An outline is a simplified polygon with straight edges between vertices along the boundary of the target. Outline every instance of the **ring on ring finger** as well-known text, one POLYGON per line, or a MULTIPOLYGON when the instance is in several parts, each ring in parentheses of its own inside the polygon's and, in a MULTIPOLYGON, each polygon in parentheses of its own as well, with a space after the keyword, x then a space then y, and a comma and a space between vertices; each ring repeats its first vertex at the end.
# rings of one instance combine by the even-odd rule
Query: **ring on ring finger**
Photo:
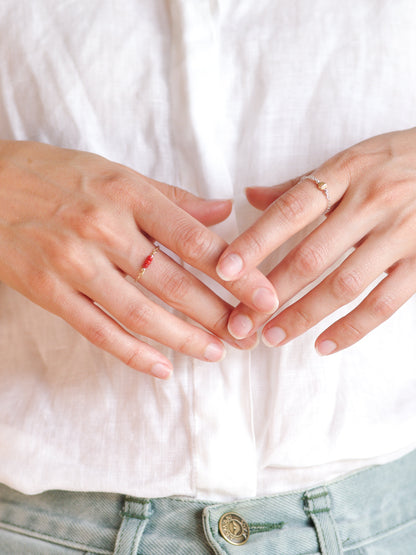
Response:
POLYGON ((332 206, 332 204, 329 192, 327 183, 323 181, 314 175, 313 174, 309 174, 309 175, 304 176, 299 180, 301 181, 308 180, 313 181, 316 185, 317 189, 322 192, 325 196, 327 202, 327 206, 324 212, 325 216, 329 212, 332 206))

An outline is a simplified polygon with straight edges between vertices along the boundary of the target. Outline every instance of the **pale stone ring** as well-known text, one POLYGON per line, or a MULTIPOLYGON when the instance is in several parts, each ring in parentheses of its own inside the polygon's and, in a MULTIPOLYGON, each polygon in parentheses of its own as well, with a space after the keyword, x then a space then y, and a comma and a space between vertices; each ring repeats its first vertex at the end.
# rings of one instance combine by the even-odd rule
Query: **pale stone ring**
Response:
POLYGON ((316 185, 317 189, 323 193, 325 195, 327 203, 327 206, 325 210, 324 214, 326 214, 330 211, 331 207, 331 201, 328 189, 328 186, 326 182, 322 181, 314 175, 310 174, 310 175, 303 176, 300 181, 307 180, 313 181, 316 185))

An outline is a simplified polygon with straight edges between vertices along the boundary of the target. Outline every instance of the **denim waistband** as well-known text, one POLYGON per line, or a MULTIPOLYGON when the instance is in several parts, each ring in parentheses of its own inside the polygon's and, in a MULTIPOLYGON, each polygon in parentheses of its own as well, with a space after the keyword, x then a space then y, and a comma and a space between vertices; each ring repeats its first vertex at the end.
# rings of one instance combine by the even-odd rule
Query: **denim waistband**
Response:
MULTIPOLYGON (((186 555, 232 554, 245 555, 301 555, 351 553, 366 553, 364 547, 379 541, 393 548, 382 553, 397 553, 396 534, 411 527, 416 542, 416 451, 394 462, 366 469, 329 483, 308 490, 226 503, 213 503, 178 497, 143 499, 116 494, 51 491, 32 496, 26 496, 5 486, 0 486, 0 529, 12 544, 14 534, 23 538, 20 545, 33 541, 45 546, 32 553, 61 553, 58 549, 95 554, 186 555)), ((0 554, 9 552, 0 550, 0 554)))

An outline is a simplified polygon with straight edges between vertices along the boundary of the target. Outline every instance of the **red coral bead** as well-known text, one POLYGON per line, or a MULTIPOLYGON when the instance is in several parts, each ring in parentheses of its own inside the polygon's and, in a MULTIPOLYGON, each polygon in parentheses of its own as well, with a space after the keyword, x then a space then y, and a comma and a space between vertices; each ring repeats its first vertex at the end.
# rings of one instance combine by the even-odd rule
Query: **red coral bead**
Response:
POLYGON ((153 259, 153 256, 149 255, 151 256, 148 256, 145 260, 143 264, 143 268, 148 268, 150 265, 153 259))

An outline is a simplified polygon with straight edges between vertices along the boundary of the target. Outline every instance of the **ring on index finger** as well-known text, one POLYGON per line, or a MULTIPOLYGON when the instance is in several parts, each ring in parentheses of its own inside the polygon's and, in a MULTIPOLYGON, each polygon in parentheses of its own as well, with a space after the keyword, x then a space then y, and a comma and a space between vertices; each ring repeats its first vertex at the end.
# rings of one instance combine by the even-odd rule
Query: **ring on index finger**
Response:
POLYGON ((326 215, 330 210, 332 205, 329 192, 327 183, 321 180, 317 177, 311 174, 309 175, 303 176, 300 181, 308 180, 313 181, 316 185, 317 189, 322 192, 325 196, 327 202, 327 206, 324 213, 326 215))

